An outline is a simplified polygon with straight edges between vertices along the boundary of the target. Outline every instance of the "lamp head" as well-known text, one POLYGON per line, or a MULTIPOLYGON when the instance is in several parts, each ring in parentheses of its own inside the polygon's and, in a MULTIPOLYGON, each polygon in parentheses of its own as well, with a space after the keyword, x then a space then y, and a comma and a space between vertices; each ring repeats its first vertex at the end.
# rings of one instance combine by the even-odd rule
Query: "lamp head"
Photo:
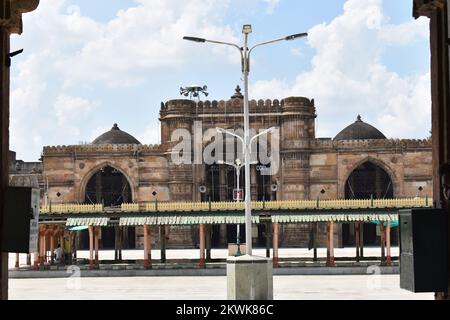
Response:
POLYGON ((248 34, 252 33, 252 26, 249 24, 245 24, 243 27, 243 34, 248 34))
POLYGON ((300 38, 307 37, 308 35, 308 33, 301 33, 292 35, 286 37, 285 40, 288 41, 294 40, 300 38))
POLYGON ((206 42, 206 39, 194 37, 185 36, 184 38, 183 36, 183 40, 191 41, 195 42, 202 43, 206 42))

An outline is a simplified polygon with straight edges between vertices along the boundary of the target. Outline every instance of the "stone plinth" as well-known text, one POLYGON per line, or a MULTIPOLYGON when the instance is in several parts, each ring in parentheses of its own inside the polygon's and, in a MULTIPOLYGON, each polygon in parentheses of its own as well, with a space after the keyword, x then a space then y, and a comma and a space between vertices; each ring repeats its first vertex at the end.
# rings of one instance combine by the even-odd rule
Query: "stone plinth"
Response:
POLYGON ((273 300, 273 274, 272 259, 253 256, 245 255, 238 257, 229 257, 227 260, 227 294, 228 300, 273 300))

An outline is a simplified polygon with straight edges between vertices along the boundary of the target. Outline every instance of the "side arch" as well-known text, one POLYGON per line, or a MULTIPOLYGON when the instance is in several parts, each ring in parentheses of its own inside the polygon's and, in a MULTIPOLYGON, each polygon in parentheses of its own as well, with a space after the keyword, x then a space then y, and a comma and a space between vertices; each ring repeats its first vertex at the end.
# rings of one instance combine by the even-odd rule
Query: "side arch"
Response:
POLYGON ((348 180, 354 171, 358 169, 361 166, 366 163, 370 163, 374 165, 379 167, 387 173, 392 182, 393 192, 394 197, 397 197, 399 193, 399 183, 397 178, 394 172, 391 167, 381 160, 376 158, 371 157, 369 156, 359 161, 352 166, 345 174, 343 181, 343 185, 339 189, 339 195, 341 199, 345 198, 346 183, 347 185, 348 180))

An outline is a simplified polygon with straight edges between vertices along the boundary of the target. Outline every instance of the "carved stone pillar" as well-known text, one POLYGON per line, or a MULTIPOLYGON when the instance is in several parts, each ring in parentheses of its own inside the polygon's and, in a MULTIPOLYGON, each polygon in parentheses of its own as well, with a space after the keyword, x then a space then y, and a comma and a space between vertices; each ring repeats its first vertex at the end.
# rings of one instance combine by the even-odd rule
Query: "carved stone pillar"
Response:
MULTIPOLYGON (((28 12, 35 10, 39 4, 39 0, 0 0, 0 72, 1 76, 0 119, 0 140, 1 144, 0 155, 0 203, 4 203, 4 197, 6 189, 8 185, 8 176, 9 166, 8 162, 9 142, 9 113, 10 61, 9 57, 10 49, 10 34, 16 33, 21 34, 23 29, 22 22, 22 14, 28 12)), ((8 253, 3 253, 0 247, 0 300, 8 300, 8 253)), ((3 206, 0 206, 0 239, 3 227, 2 221, 3 219, 3 206)))

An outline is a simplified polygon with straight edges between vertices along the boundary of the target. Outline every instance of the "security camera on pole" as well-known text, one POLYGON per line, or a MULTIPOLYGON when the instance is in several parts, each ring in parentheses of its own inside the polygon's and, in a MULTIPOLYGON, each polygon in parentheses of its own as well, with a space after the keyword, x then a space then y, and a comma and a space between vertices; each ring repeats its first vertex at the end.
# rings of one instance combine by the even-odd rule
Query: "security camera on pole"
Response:
POLYGON ((185 37, 182 39, 199 43, 212 43, 226 45, 234 47, 238 49, 241 56, 244 85, 244 138, 237 136, 243 143, 245 174, 245 219, 246 241, 246 255, 238 257, 229 257, 227 264, 228 299, 235 300, 269 300, 273 299, 273 288, 272 263, 269 259, 252 256, 252 226, 251 203, 250 163, 251 145, 252 141, 262 134, 267 133, 271 131, 261 133, 257 136, 250 138, 249 103, 249 95, 248 80, 250 68, 250 56, 253 49, 260 46, 277 42, 294 40, 300 38, 306 37, 307 33, 297 34, 261 43, 248 48, 248 37, 252 30, 252 26, 248 24, 243 26, 244 42, 244 46, 242 47, 236 44, 194 37, 185 37))

